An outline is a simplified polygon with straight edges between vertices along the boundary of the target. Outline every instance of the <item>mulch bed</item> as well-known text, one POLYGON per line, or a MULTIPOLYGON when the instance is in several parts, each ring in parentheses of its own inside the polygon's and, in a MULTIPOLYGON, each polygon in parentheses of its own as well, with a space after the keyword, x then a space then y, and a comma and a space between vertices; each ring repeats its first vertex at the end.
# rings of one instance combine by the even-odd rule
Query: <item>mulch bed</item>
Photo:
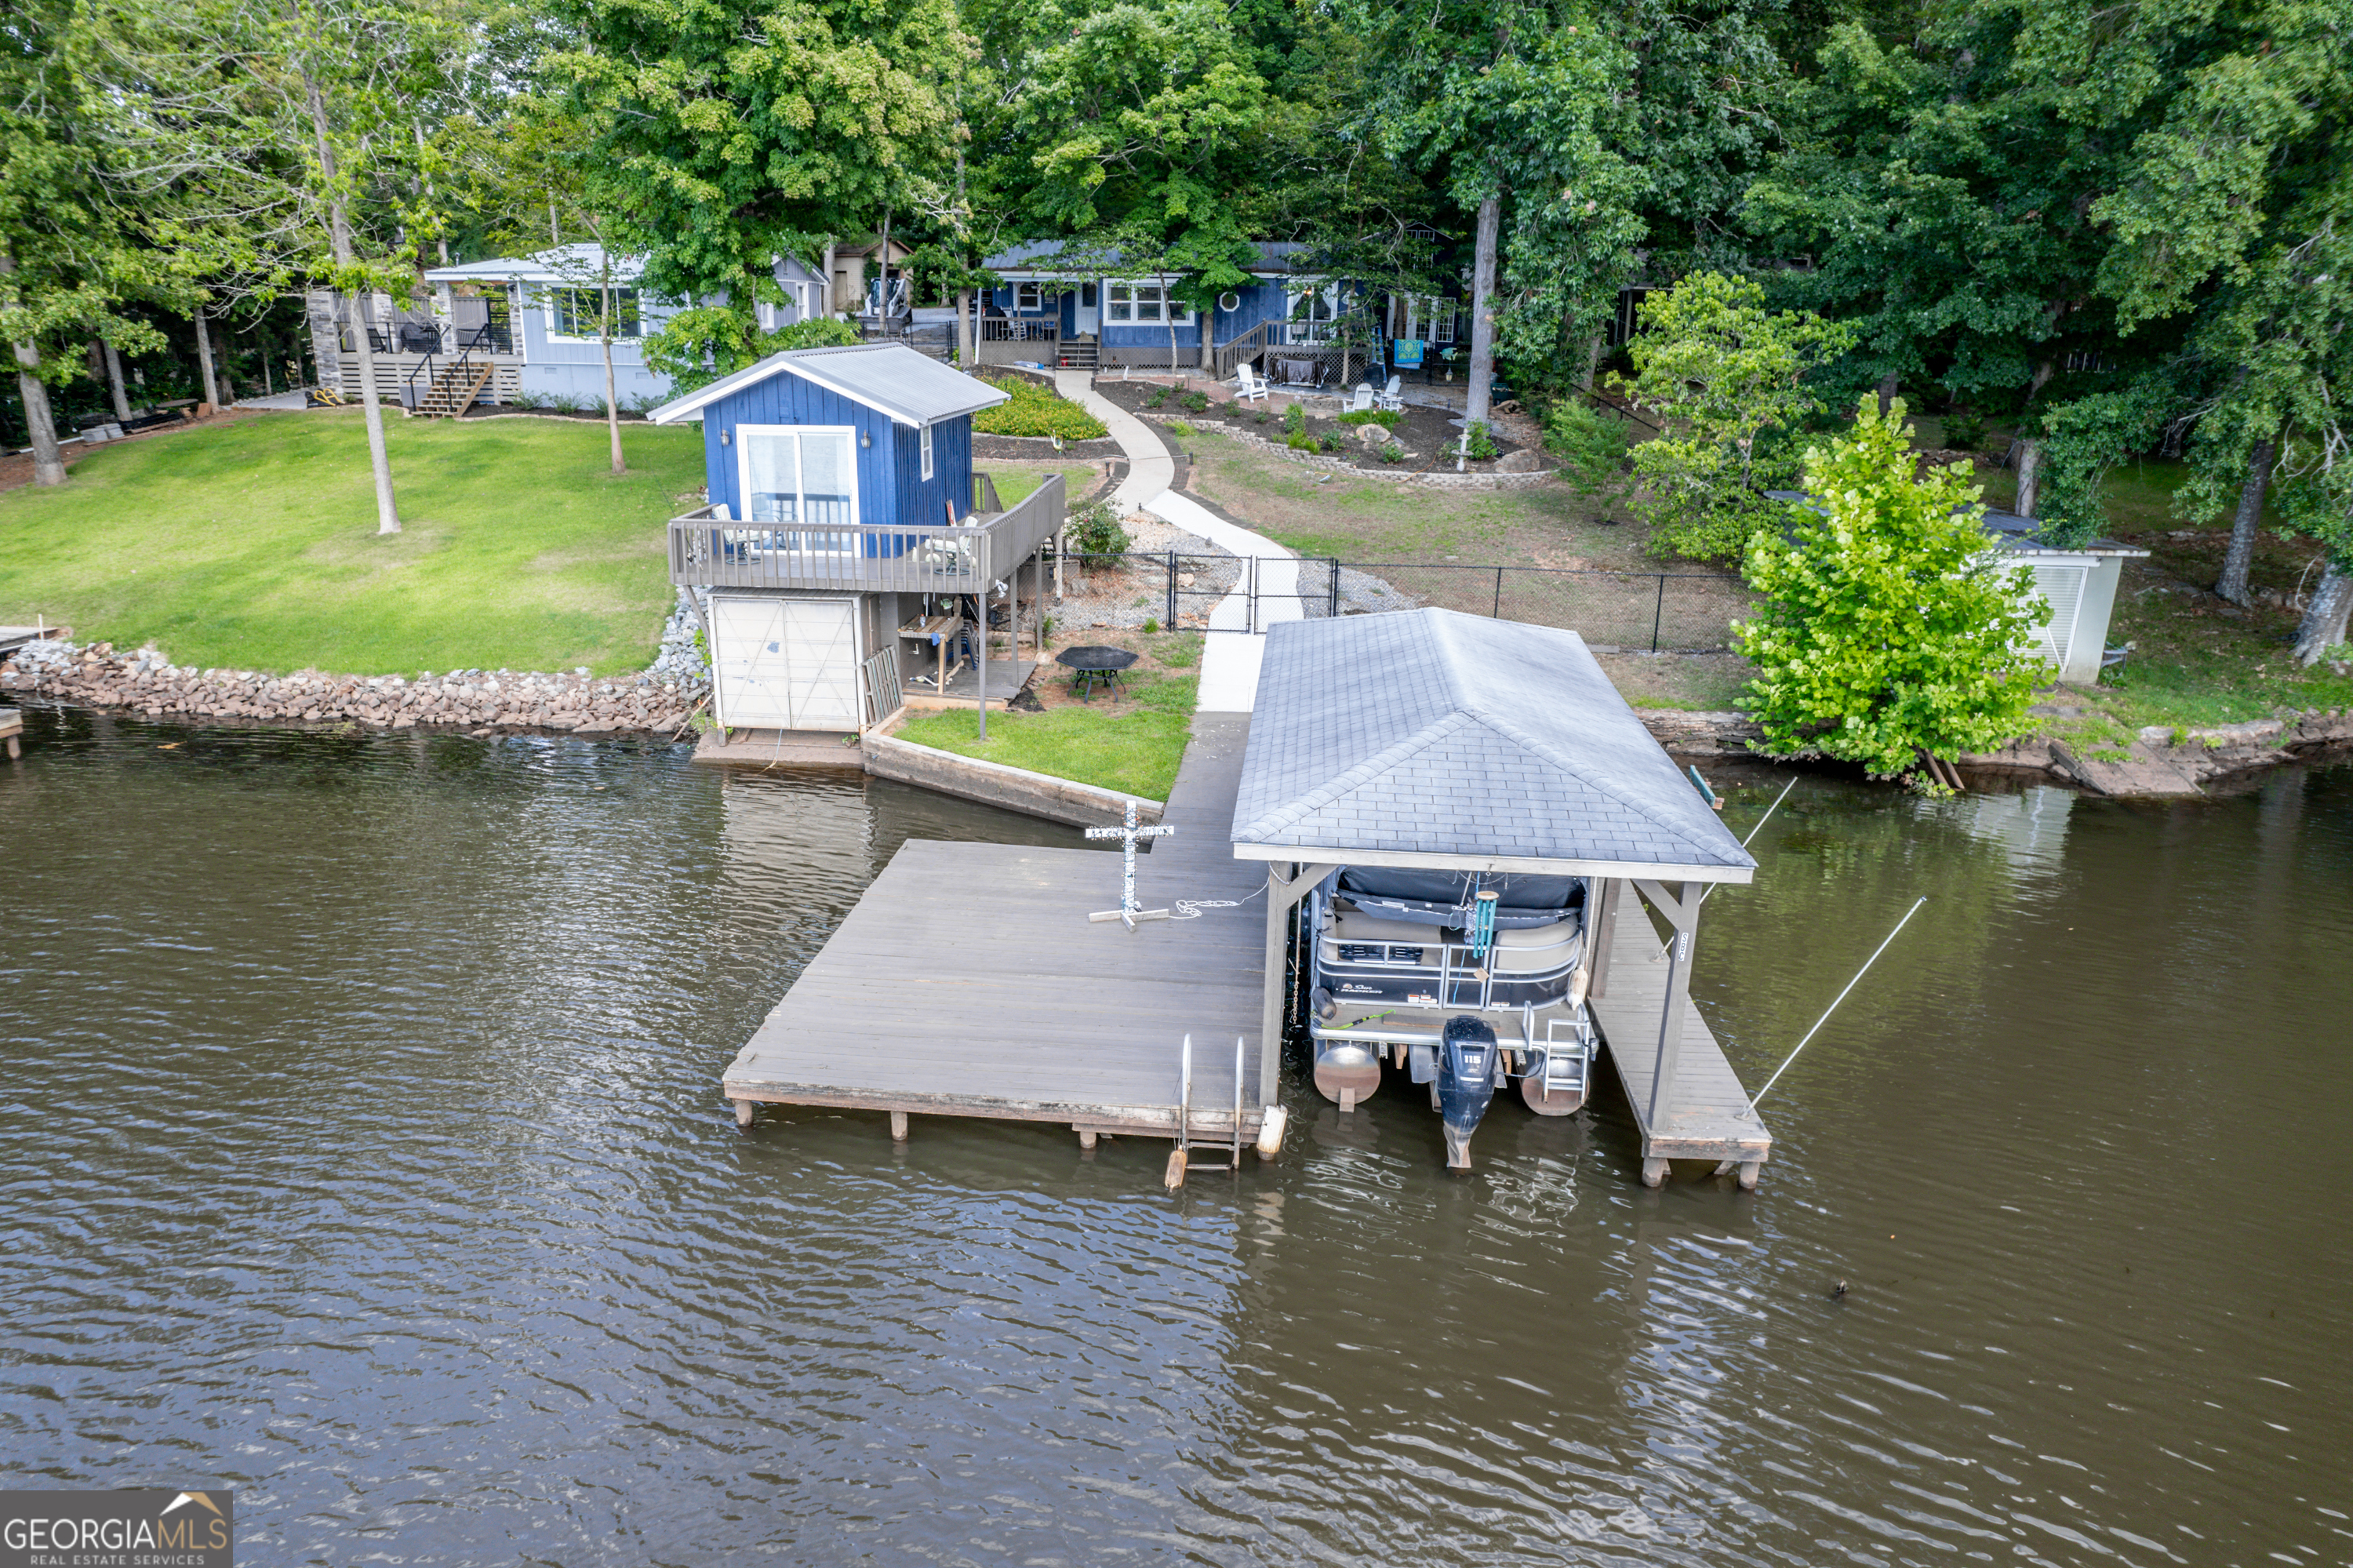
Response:
POLYGON ((1058 452, 1049 438, 1010 437, 976 433, 972 436, 973 454, 976 460, 1050 465, 1070 460, 1098 462, 1124 455, 1117 442, 1107 438, 1090 440, 1065 440, 1058 452))
MULTIPOLYGON (((1320 454, 1319 461, 1331 466, 1381 470, 1451 469, 1461 429, 1450 411, 1408 403, 1390 436, 1408 455, 1392 464, 1362 443, 1358 427, 1342 424, 1336 417, 1345 404, 1330 394, 1296 397, 1274 390, 1264 402, 1238 403, 1231 385, 1212 386, 1198 380, 1184 391, 1143 379, 1124 381, 1098 376, 1094 389, 1121 407, 1155 424, 1179 419, 1202 429, 1243 432, 1280 444, 1284 441, 1283 414, 1294 400, 1303 404, 1309 437, 1335 436, 1341 443, 1340 450, 1320 454), (1187 389, 1208 397, 1208 407, 1195 410, 1182 401, 1187 389)), ((1476 473, 1514 467, 1503 461, 1522 447, 1501 420, 1489 432, 1498 450, 1497 459, 1471 461, 1466 469, 1476 473)))

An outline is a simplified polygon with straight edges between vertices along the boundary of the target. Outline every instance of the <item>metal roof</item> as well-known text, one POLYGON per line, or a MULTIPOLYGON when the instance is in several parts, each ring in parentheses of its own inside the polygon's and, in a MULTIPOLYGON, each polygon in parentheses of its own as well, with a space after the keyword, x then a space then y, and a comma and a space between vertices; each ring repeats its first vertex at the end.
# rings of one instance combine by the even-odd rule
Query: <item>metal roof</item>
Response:
MULTIPOLYGON (((519 281, 586 285, 598 281, 605 263, 604 249, 591 242, 565 245, 524 258, 501 258, 427 270, 422 275, 427 282, 491 281, 519 281)), ((633 285, 641 272, 642 258, 616 253, 610 260, 614 282, 633 285)))
MULTIPOLYGON (((1987 507, 1982 514, 1981 525, 2000 547, 2013 554, 2059 556, 2110 556, 2145 559, 2149 551, 2108 538, 2097 538, 2073 547, 2047 545, 2036 537, 2042 525, 2040 520, 1987 507)), ((1767 491, 1767 497, 1806 508, 1820 515, 1829 516, 1828 508, 1806 491, 1767 491)))
POLYGON ((1746 883, 1756 864, 1616 691, 1577 632, 1429 609, 1279 623, 1268 634, 1231 836, 1240 858, 1538 870, 1746 883))
POLYGON ((660 407, 647 417, 654 423, 666 424, 694 418, 710 403, 780 374, 792 374, 904 424, 918 427, 1008 402, 1010 395, 896 342, 787 350, 772 355, 660 407))
MULTIPOLYGON (((1034 272, 1043 276, 1091 277, 1100 275, 1118 276, 1125 261, 1118 249, 1093 250, 1073 241, 1039 240, 1020 243, 986 258, 982 265, 991 271, 1034 272)), ((1257 274, 1289 273, 1294 257, 1308 248, 1300 241, 1250 241, 1255 255, 1243 265, 1245 270, 1257 274)))

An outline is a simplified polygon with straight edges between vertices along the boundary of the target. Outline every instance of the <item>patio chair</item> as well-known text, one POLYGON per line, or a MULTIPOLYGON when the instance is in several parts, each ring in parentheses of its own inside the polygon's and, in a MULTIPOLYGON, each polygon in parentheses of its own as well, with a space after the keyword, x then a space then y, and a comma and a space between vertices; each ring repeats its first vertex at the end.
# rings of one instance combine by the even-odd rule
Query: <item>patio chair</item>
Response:
POLYGON ((1368 384, 1360 384, 1355 390, 1343 411, 1346 414, 1363 413, 1374 409, 1376 394, 1374 388, 1368 384))
POLYGON ((1250 364, 1244 362, 1237 366, 1238 401, 1264 401, 1268 396, 1267 384, 1258 375, 1250 364))
POLYGON ((1392 375, 1388 379, 1386 386, 1375 397, 1376 408, 1385 410, 1401 410, 1403 407, 1401 390, 1402 383, 1400 376, 1392 375))

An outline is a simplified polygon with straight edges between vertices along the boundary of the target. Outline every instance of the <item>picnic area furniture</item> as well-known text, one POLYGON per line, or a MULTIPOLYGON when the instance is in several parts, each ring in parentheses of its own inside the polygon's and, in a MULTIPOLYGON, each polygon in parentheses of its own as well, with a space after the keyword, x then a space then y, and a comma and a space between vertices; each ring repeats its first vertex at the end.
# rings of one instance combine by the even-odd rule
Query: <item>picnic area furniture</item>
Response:
POLYGON ((1344 409, 1344 414, 1352 414, 1370 411, 1374 408, 1376 394, 1374 388, 1368 384, 1360 384, 1355 390, 1344 409))
POLYGON ((1139 655, 1132 651, 1100 645, 1083 645, 1062 649, 1056 655, 1056 662, 1073 672, 1071 689, 1085 703, 1093 685, 1101 683, 1116 693, 1124 672, 1135 662, 1139 655))
POLYGON ((1238 401, 1264 401, 1268 396, 1267 383, 1260 377, 1251 365, 1246 362, 1237 366, 1238 401))
POLYGON ((1401 390, 1402 381, 1400 376, 1393 375, 1388 378, 1385 388, 1375 395, 1376 407, 1384 410, 1401 410, 1403 406, 1401 390))

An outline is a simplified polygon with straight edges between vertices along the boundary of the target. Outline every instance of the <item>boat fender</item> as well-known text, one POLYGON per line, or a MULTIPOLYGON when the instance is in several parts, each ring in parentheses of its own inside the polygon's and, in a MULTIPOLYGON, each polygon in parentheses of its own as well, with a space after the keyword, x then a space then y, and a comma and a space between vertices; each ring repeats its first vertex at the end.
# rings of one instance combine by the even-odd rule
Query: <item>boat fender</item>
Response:
POLYGON ((1438 1072, 1437 1048, 1431 1044, 1415 1043, 1409 1045, 1409 1056, 1411 1082, 1415 1084, 1429 1084, 1436 1079, 1438 1072))
POLYGON ((1311 1007, 1318 1018, 1328 1022, 1336 1012, 1336 1002, 1330 990, 1317 986, 1310 993, 1311 1007))
POLYGON ((1256 1147, 1261 1160, 1271 1160, 1279 1155, 1287 1128, 1287 1110, 1278 1105, 1266 1111, 1259 1131, 1256 1147))
POLYGON ((1567 994, 1568 1006, 1573 1009, 1582 1004, 1588 993, 1590 977, 1588 969, 1581 964, 1572 975, 1567 994))

